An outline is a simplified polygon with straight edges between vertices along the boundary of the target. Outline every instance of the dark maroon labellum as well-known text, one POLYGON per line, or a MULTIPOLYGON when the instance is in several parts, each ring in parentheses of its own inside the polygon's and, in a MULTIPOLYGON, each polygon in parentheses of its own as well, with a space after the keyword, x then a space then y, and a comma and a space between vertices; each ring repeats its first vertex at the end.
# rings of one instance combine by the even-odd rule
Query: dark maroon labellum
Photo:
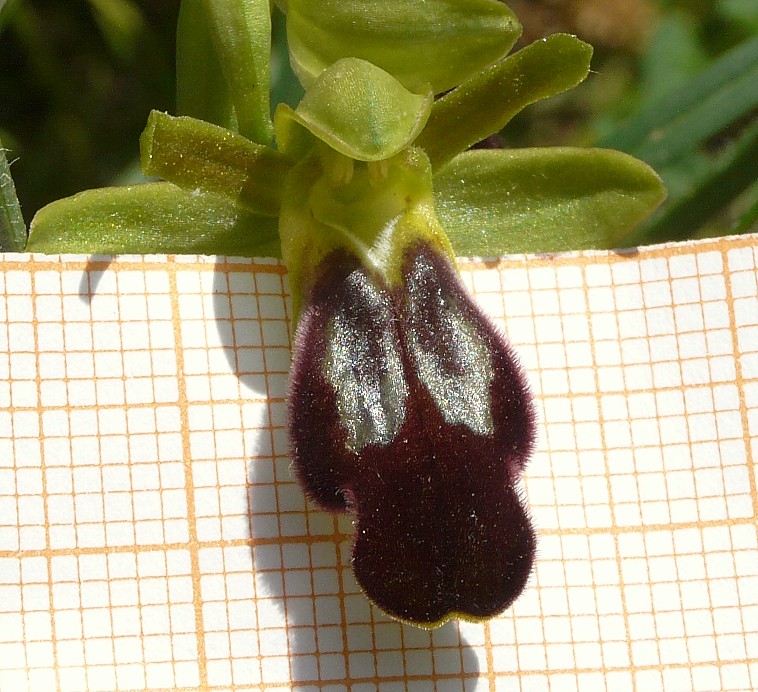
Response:
POLYGON ((306 299, 297 332, 290 397, 290 435, 295 469, 309 497, 326 510, 354 512, 357 520, 353 556, 355 576, 369 598, 390 616, 429 628, 455 617, 478 620, 494 616, 510 606, 523 589, 531 571, 535 552, 535 535, 516 484, 531 451, 534 438, 534 411, 525 379, 506 340, 474 304, 448 260, 421 241, 405 252, 401 284, 392 290, 357 259, 343 251, 335 251, 322 263, 312 292, 306 299))

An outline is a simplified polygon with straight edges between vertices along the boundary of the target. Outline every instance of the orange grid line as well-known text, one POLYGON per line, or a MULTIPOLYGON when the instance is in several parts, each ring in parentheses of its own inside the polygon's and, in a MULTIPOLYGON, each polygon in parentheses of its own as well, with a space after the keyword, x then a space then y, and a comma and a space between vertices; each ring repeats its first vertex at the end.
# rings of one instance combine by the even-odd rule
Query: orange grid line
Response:
MULTIPOLYGON (((131 260, 116 256, 111 259, 79 259, 80 255, 22 255, 30 259, 13 259, 18 256, 12 253, 0 254, 0 259, 6 271, 28 271, 32 261, 36 270, 69 271, 100 271, 111 270, 166 271, 170 265, 175 264, 179 271, 209 271, 220 270, 225 273, 248 272, 253 268, 256 272, 286 275, 286 269, 280 261, 254 262, 244 257, 237 262, 211 256, 202 261, 179 260, 177 256, 169 255, 163 263, 142 258, 131 260)), ((495 259, 484 259, 460 258, 458 264, 461 271, 469 271, 483 269, 500 269, 513 267, 534 266, 581 266, 606 261, 612 264, 635 258, 651 259, 721 251, 726 241, 730 249, 753 248, 755 244, 755 235, 746 235, 698 241, 696 247, 689 243, 654 246, 638 249, 610 251, 591 251, 572 253, 533 255, 513 255, 495 259)))
MULTIPOLYGON (((52 564, 52 558, 46 555, 46 562, 48 595, 50 603, 50 625, 52 637, 51 643, 53 650, 54 671, 56 684, 60 688, 59 660, 53 607, 54 601, 54 594, 52 564)), ((34 287, 32 282, 32 295, 35 353, 37 369, 35 380, 35 384, 37 395, 37 416, 39 429, 42 430, 42 421, 43 411, 41 405, 42 398, 41 391, 41 377, 39 373, 39 351, 38 347, 39 339, 39 327, 36 317, 36 305, 34 287)), ((50 546, 50 529, 48 495, 47 478, 47 468, 45 463, 44 448, 41 446, 42 492, 44 519, 45 543, 50 546)))
MULTIPOLYGON (((575 535, 582 536, 643 534, 691 529, 699 530, 718 527, 755 526, 755 517, 746 517, 735 519, 701 520, 694 522, 684 522, 659 524, 597 527, 571 527, 551 529, 540 528, 537 534, 541 537, 575 535)), ((193 543, 183 542, 181 543, 157 543, 122 545, 99 547, 81 547, 50 549, 6 550, 0 551, 0 558, 13 558, 22 559, 38 557, 47 558, 69 556, 123 554, 146 552, 181 550, 188 550, 193 543)), ((199 550, 213 548, 252 547, 268 545, 291 545, 325 543, 330 543, 334 540, 332 536, 319 536, 303 535, 271 538, 225 539, 210 541, 197 540, 195 544, 199 550)), ((342 538, 350 537, 348 533, 334 533, 342 538)), ((289 511, 281 514, 299 515, 299 512, 289 511)))
POLYGON ((176 264, 172 264, 168 276, 171 287, 172 313, 177 364, 177 375, 181 424, 182 445, 185 473, 185 485, 189 539, 188 546, 190 553, 197 648, 197 662, 201 687, 206 688, 208 684, 207 662, 204 632, 203 604, 201 598, 201 578, 195 504, 195 494, 189 433, 190 429, 186 385, 184 377, 184 362, 183 358, 181 324, 179 316, 178 294, 176 284, 176 264))
POLYGON ((727 293, 727 303, 729 311, 729 321, 733 344, 737 378, 736 382, 738 386, 740 409, 740 413, 743 429, 748 469, 751 470, 749 477, 754 517, 758 518, 758 484, 756 480, 756 464, 753 455, 753 446, 750 432, 747 403, 745 397, 745 385, 748 381, 743 376, 742 354, 738 350, 738 334, 735 315, 731 273, 728 269, 728 259, 727 252, 722 249, 722 256, 725 269, 724 273, 727 293))

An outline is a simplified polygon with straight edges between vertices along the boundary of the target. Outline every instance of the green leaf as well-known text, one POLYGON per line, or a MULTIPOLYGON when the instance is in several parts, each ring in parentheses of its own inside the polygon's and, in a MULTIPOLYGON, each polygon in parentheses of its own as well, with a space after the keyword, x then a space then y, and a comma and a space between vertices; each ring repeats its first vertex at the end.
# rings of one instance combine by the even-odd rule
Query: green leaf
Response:
POLYGON ((758 107, 758 44, 758 36, 732 50, 707 69, 644 110, 626 124, 598 142, 599 146, 619 149, 635 155, 658 169, 699 148, 705 141, 758 107))
POLYGON ((153 110, 140 140, 143 170, 145 175, 161 177, 185 189, 212 192, 228 197, 255 214, 276 216, 279 211, 281 190, 291 162, 276 150, 253 142, 224 128, 190 117, 175 117, 153 110))
POLYGON ((756 181, 746 193, 747 201, 746 207, 737 220, 733 228, 729 229, 732 233, 738 234, 758 231, 758 181, 756 181))
POLYGON ((211 36, 204 0, 182 0, 178 16, 176 48, 176 98, 177 112, 181 115, 186 115, 238 131, 238 125, 228 86, 223 74, 211 36))
POLYGON ((136 49, 139 35, 144 29, 145 20, 137 4, 131 0, 89 0, 96 21, 104 37, 110 45, 112 50, 122 59, 129 59, 133 56, 136 49))
POLYGON ((650 167, 630 156, 611 150, 554 147, 514 150, 473 150, 458 156, 434 177, 436 207, 440 220, 457 254, 471 256, 498 256, 504 253, 553 252, 593 248, 612 248, 633 227, 652 212, 665 196, 665 191, 658 177, 650 167))
MULTIPOLYGON (((691 236, 706 222, 724 208, 758 179, 758 121, 754 121, 739 138, 701 172, 682 193, 672 197, 658 215, 623 239, 623 244, 628 246, 683 239, 691 236)), ((734 230, 752 230, 748 227, 734 230)))
POLYGON ((331 66, 321 74, 294 111, 284 104, 280 104, 275 115, 277 142, 280 150, 288 154, 303 154, 303 140, 300 126, 338 152, 353 159, 365 161, 377 161, 389 158, 408 146, 417 136, 427 121, 434 96, 429 88, 421 93, 412 93, 388 73, 368 62, 355 58, 345 58, 331 66))
POLYGON ((240 133, 253 141, 263 144, 270 144, 273 134, 273 126, 271 120, 269 102, 271 29, 269 0, 204 0, 210 31, 235 110, 240 133))
POLYGON ((556 34, 532 44, 470 79, 435 102, 427 125, 415 144, 425 149, 435 169, 439 167, 469 147, 503 128, 510 119, 528 105, 574 87, 588 76, 592 46, 571 35, 556 34))
POLYGON ((129 187, 90 190, 54 202, 40 210, 32 221, 27 251, 54 254, 66 253, 111 254, 205 254, 235 256, 281 256, 276 219, 252 215, 224 197, 210 193, 185 191, 169 183, 154 183, 129 187))
POLYGON ((293 67, 304 86, 308 87, 324 69, 341 58, 356 57, 369 61, 390 73, 411 90, 422 84, 430 83, 435 93, 445 91, 459 84, 508 53, 522 31, 515 16, 506 5, 495 0, 351 0, 289 0, 286 4, 288 37, 293 67))
POLYGON ((667 96, 670 92, 704 69, 709 62, 708 56, 701 45, 698 28, 691 14, 674 10, 666 13, 661 17, 650 42, 640 58, 641 83, 639 89, 643 107, 654 104, 667 96), (660 68, 665 64, 665 69, 660 68))
POLYGON ((0 252, 22 252, 26 244, 27 236, 26 228, 16 194, 14 183, 10 172, 10 168, 1 140, 0 143, 0 252))
POLYGON ((716 12, 724 19, 741 25, 747 31, 758 31, 758 5, 752 0, 716 0, 716 12))

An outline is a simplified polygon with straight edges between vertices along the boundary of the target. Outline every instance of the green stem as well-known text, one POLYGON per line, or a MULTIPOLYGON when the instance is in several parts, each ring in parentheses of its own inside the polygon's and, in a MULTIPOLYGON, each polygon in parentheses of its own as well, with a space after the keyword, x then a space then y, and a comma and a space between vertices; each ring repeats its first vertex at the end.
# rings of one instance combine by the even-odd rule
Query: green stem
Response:
POLYGON ((734 227, 729 231, 737 234, 758 231, 758 182, 756 182, 748 192, 747 196, 749 200, 746 210, 741 214, 734 227))
POLYGON ((182 0, 177 25, 176 56, 176 80, 177 84, 176 103, 177 113, 206 121, 238 131, 238 126, 228 86, 222 75, 221 66, 209 32, 208 19, 203 0, 182 0))
POLYGON ((0 144, 0 252, 23 252, 27 239, 27 234, 19 203, 16 195, 14 183, 10 172, 10 168, 1 141, 0 144))
POLYGON ((204 5, 210 25, 210 32, 220 60, 220 64, 232 98, 241 134, 259 144, 269 144, 273 137, 273 126, 269 107, 271 24, 269 0, 204 0, 204 5))
POLYGON ((630 152, 659 170, 694 149, 732 123, 743 117, 758 106, 758 61, 750 70, 711 95, 696 107, 683 113, 660 129, 650 133, 648 140, 630 152))

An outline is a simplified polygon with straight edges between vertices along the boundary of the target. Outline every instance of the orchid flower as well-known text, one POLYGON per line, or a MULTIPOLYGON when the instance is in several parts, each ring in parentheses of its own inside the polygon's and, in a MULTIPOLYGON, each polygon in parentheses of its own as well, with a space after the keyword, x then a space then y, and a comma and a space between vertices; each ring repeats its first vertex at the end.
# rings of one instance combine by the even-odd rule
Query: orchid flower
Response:
POLYGON ((469 150, 472 145, 498 131, 524 106, 577 85, 588 73, 592 48, 572 35, 554 35, 507 56, 521 29, 509 8, 495 0, 290 0, 283 2, 292 66, 306 90, 296 109, 280 103, 271 120, 268 99, 270 20, 268 0, 183 0, 178 39, 179 117, 153 111, 141 141, 143 170, 168 182, 85 192, 42 209, 32 223, 28 250, 46 252, 189 252, 281 256, 288 267, 296 328, 289 402, 289 429, 294 469, 309 498, 327 511, 353 513, 355 526, 352 561, 356 579, 371 601, 391 616, 429 629, 455 617, 478 621, 504 611, 523 590, 533 566, 536 538, 518 483, 535 441, 535 411, 523 371, 506 339, 468 295, 455 268, 455 256, 607 247, 650 213, 665 195, 659 179, 646 164, 616 151, 584 149, 469 150))

